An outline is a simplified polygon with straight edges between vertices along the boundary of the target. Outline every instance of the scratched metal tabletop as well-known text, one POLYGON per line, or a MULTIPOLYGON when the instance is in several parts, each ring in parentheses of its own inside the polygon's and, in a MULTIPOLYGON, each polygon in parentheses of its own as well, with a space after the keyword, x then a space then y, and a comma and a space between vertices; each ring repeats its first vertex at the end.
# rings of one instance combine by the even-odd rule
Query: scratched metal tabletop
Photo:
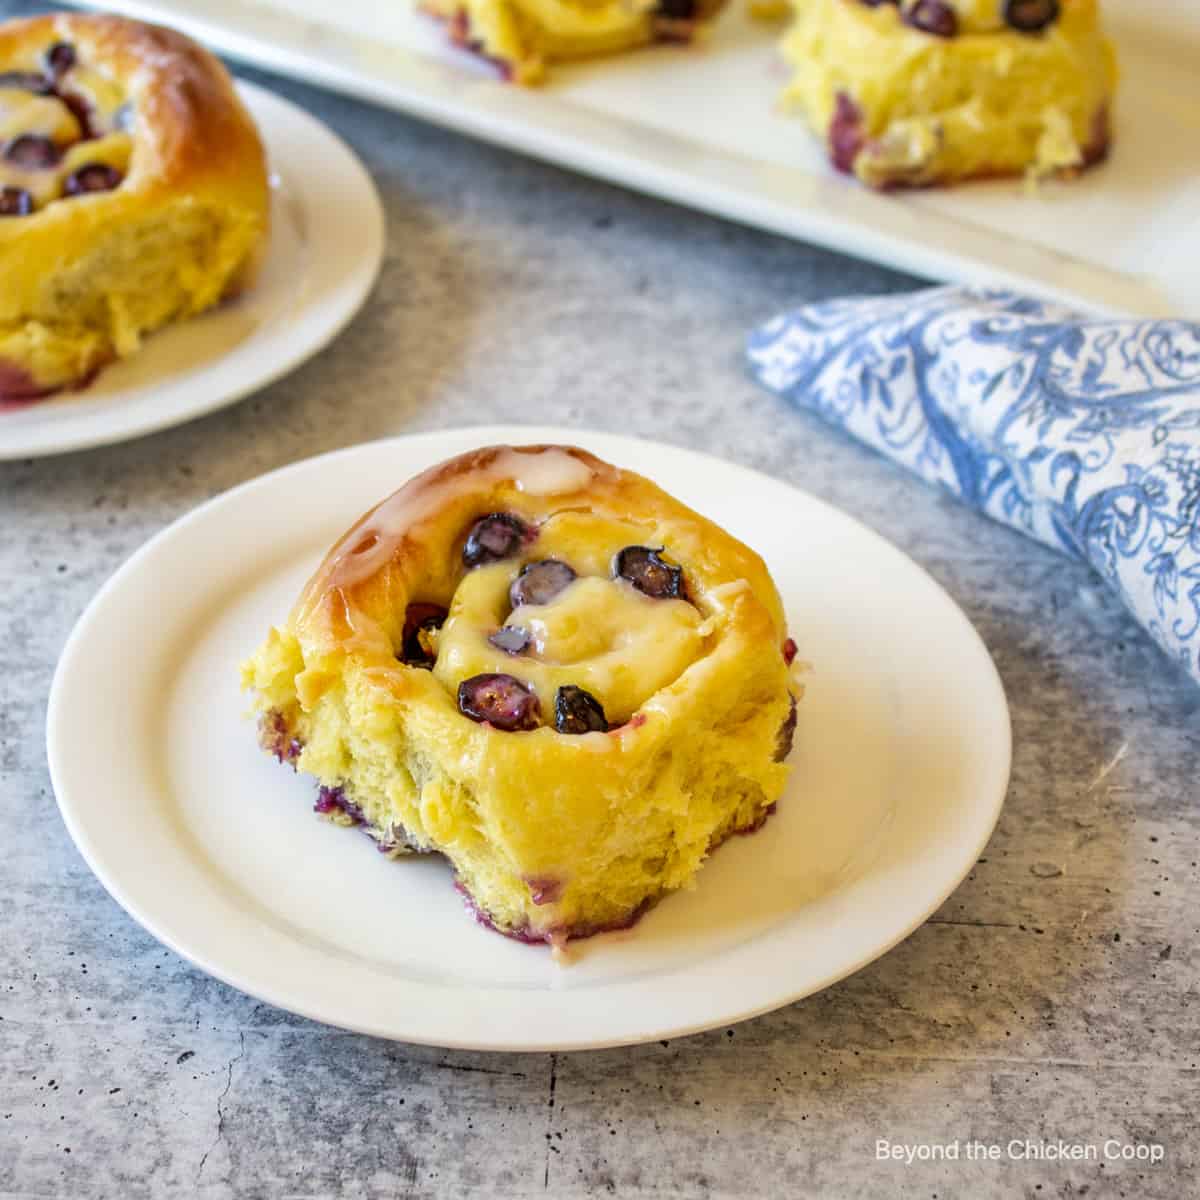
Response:
MULTIPOLYGON (((300 84, 253 74, 331 124, 373 170, 386 205, 390 240, 381 282, 362 314, 324 355, 244 403, 173 431, 100 450, 0 467, 0 1196, 680 1196, 1184 1197, 1198 1194, 1200 1089, 1200 691, 1162 656, 1086 570, 977 517, 753 387, 738 361, 744 332, 774 310, 806 299, 910 287, 917 281, 610 188, 300 84), (921 930, 878 962, 821 995, 729 1030, 623 1051, 517 1056, 441 1052, 347 1034, 270 1008, 202 975, 152 940, 103 891, 71 844, 55 806, 44 755, 44 711, 54 664, 74 621, 106 577, 151 534, 212 495, 290 461, 384 435, 480 423, 541 421, 628 432, 716 452, 811 490, 877 528, 927 568, 965 608, 991 649, 1010 697, 1016 745, 1011 791, 998 830, 968 880, 921 930)), ((36 7, 0 0, 0 18, 36 7)))

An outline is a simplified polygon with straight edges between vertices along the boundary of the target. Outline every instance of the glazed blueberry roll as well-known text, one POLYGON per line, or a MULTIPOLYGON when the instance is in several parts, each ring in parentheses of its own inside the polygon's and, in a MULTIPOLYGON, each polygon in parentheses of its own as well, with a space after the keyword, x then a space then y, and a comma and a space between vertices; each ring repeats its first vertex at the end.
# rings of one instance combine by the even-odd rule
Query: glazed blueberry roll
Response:
POLYGON ((361 826, 387 854, 443 853, 481 922, 521 940, 553 943, 628 925, 662 894, 690 884, 708 854, 729 835, 759 828, 784 789, 799 696, 780 598, 762 560, 744 545, 643 478, 569 446, 483 448, 424 472, 361 519, 333 548, 282 627, 273 630, 242 673, 259 713, 261 743, 270 754, 317 778, 317 811, 342 824, 361 826))
POLYGON ((688 42, 718 14, 726 0, 418 0, 422 10, 445 22, 452 41, 494 63, 505 78, 519 84, 540 83, 549 64, 617 53, 659 41, 688 42))
POLYGON ((1118 75, 1113 50, 1103 31, 1097 0, 793 0, 796 18, 782 46, 794 74, 784 102, 802 112, 825 141, 834 166, 873 187, 929 186, 972 178, 1026 173, 1038 176, 1076 172, 1105 158, 1110 145, 1110 112, 1118 75))
POLYGON ((134 353, 145 335, 174 320, 200 312, 246 284, 265 242, 268 220, 267 169, 257 133, 220 62, 193 42, 168 30, 110 16, 59 14, 0 25, 0 404, 26 401, 87 382, 104 364, 134 353))

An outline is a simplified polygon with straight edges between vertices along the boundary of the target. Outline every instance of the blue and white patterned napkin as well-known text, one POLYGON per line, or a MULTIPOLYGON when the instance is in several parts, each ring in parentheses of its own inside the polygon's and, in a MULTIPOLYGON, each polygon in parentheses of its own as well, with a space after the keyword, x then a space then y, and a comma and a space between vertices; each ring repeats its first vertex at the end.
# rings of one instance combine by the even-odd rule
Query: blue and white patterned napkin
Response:
POLYGON ((1183 321, 1087 320, 1063 308, 1006 293, 939 287, 914 294, 813 304, 776 318, 753 334, 747 350, 753 373, 766 387, 822 417, 990 516, 1093 564, 1160 645, 1200 683, 1200 326, 1183 321))

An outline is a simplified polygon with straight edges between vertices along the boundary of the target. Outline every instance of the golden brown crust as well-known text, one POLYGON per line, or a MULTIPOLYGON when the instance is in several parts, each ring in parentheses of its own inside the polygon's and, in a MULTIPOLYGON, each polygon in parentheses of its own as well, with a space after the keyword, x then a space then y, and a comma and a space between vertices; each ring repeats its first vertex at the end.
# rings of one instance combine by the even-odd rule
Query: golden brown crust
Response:
MULTIPOLYGON (((152 208, 158 200, 183 195, 217 195, 267 214, 268 190, 264 151, 255 125, 239 99, 229 75, 217 58, 189 38, 166 28, 109 15, 74 13, 50 14, 0 24, 0 71, 37 61, 48 46, 63 40, 76 46, 81 58, 125 84, 136 113, 133 152, 127 177, 116 191, 88 197, 88 221, 97 224, 121 218, 132 210, 152 208)), ((8 245, 27 240, 37 228, 81 219, 79 203, 51 204, 32 215, 0 224, 0 256, 8 245)))
POLYGON ((647 544, 669 544, 672 555, 686 566, 690 597, 703 612, 713 589, 744 580, 757 603, 746 609, 774 630, 758 629, 782 642, 786 628, 779 596, 761 558, 733 537, 638 474, 612 466, 579 447, 544 445, 486 447, 451 459, 420 474, 357 521, 333 547, 304 590, 290 622, 309 654, 357 653, 389 664, 407 604, 417 602, 447 604, 464 572, 460 553, 470 525, 490 512, 511 512, 535 524, 562 510, 580 510, 645 526, 647 544))

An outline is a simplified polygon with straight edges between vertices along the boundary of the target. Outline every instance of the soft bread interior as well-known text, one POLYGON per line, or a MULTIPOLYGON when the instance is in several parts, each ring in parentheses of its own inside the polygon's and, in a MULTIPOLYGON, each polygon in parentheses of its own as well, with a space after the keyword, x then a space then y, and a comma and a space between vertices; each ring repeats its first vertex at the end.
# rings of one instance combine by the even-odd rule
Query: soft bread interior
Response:
POLYGON ((487 919, 504 932, 549 941, 626 924, 662 893, 689 886, 709 852, 730 834, 759 826, 784 787, 787 768, 774 760, 777 740, 791 703, 773 663, 718 657, 695 664, 674 690, 695 702, 681 704, 669 720, 652 710, 624 747, 616 734, 564 739, 550 729, 508 735, 499 745, 513 754, 475 755, 462 718, 444 719, 449 701, 431 673, 422 672, 415 702, 400 706, 353 662, 326 673, 318 663, 306 669, 298 642, 290 633, 275 631, 246 668, 244 679, 262 712, 278 717, 303 748, 295 766, 344 793, 361 810, 372 837, 446 854, 461 885, 487 919), (300 700, 307 686, 314 689, 316 701, 300 700))
POLYGON ((29 310, 0 320, 0 360, 21 364, 44 389, 70 385, 109 361, 135 353, 143 337, 172 321, 201 312, 244 284, 264 231, 258 214, 183 197, 153 212, 97 229, 86 250, 68 263, 49 272, 29 310))

